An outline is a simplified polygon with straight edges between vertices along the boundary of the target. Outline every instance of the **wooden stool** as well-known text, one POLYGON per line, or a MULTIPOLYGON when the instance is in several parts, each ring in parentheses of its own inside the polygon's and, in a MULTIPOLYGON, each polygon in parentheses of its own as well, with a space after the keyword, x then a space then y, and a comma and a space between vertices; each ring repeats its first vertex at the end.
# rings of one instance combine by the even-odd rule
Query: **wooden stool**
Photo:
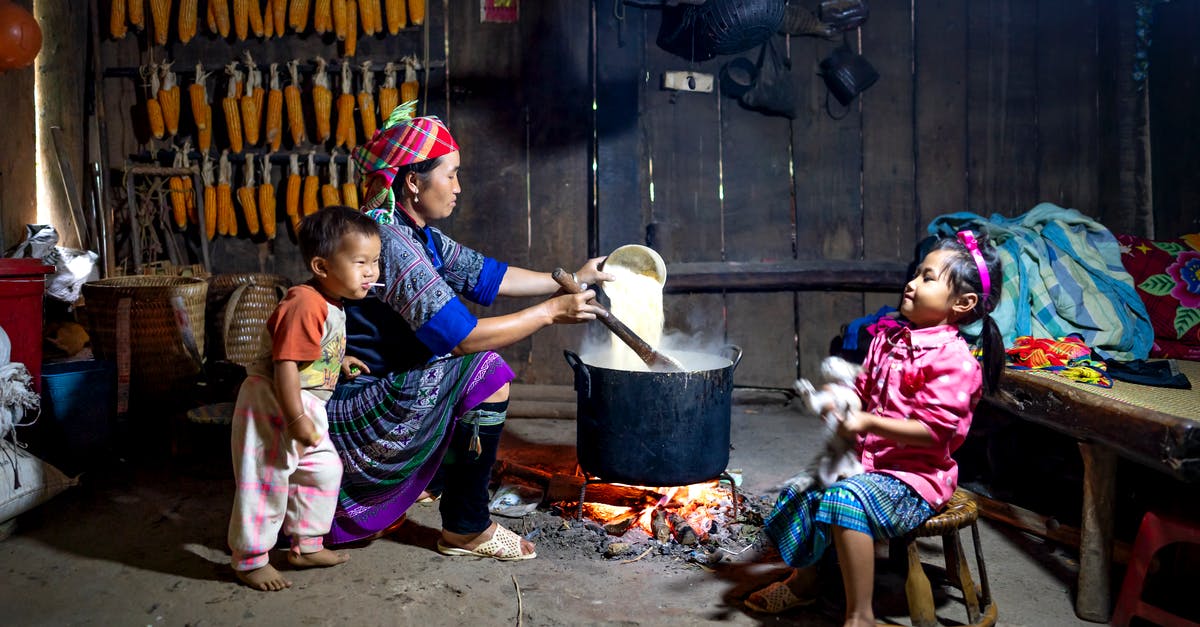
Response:
POLYGON ((917 546, 917 538, 938 536, 942 538, 947 577, 950 583, 962 591, 969 622, 967 627, 990 627, 996 623, 998 609, 991 596, 977 525, 978 511, 976 502, 965 492, 956 489, 944 510, 929 519, 911 533, 892 542, 892 555, 898 558, 902 549, 907 552, 907 567, 906 594, 912 624, 916 627, 933 627, 938 625, 930 582, 924 573, 917 546), (981 585, 981 595, 977 596, 976 590, 959 536, 959 530, 967 526, 971 528, 974 548, 981 585), (981 613, 981 601, 984 608, 981 613))
POLYGON ((1147 512, 1141 522, 1113 616, 1111 625, 1119 627, 1128 626, 1133 616, 1139 616, 1159 625, 1170 626, 1197 626, 1198 623, 1182 618, 1141 600, 1144 580, 1155 553, 1164 546, 1180 542, 1200 544, 1200 529, 1197 525, 1151 512, 1147 512))

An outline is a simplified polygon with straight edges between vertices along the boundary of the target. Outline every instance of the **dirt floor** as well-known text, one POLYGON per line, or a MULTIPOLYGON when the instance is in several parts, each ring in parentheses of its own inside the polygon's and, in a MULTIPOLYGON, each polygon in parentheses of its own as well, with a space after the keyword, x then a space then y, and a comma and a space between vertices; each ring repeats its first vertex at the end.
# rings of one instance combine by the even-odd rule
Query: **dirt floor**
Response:
MULTIPOLYGON (((285 571, 295 585, 282 593, 258 593, 236 583, 229 566, 225 538, 232 492, 226 438, 219 427, 205 426, 181 434, 185 444, 173 458, 131 459, 85 473, 82 484, 19 518, 14 534, 0 543, 0 622, 7 625, 228 625, 241 624, 368 625, 473 624, 492 625, 676 625, 696 623, 838 625, 841 613, 840 579, 835 569, 827 573, 824 598, 814 606, 775 617, 756 615, 741 605, 746 593, 786 573, 778 564, 765 561, 753 545, 754 524, 714 547, 661 544, 640 532, 616 540, 597 525, 564 518, 546 506, 520 519, 496 518, 537 543, 538 559, 514 563, 440 555, 434 549, 440 523, 436 503, 413 506, 405 525, 390 537, 346 548, 350 561, 329 570, 285 571), (632 545, 624 554, 606 558, 604 549, 617 540, 632 545)), ((982 522, 982 540, 991 587, 1003 625, 1084 625, 1071 610, 1075 557, 1070 552, 1008 528, 982 522)), ((819 423, 802 415, 782 394, 738 394, 733 413, 730 469, 739 469, 750 511, 769 509, 775 486, 804 466, 819 444, 819 423)), ((511 462, 568 472, 574 467, 574 420, 512 417, 508 423, 500 457, 511 462)), ((875 607, 880 619, 907 625, 903 575, 885 570, 877 574, 875 607)), ((930 568, 944 624, 962 624, 967 618, 955 591, 942 585, 939 568, 930 568)), ((928 543, 929 564, 939 563, 940 543, 928 543)), ((281 551, 273 562, 286 566, 281 551)))

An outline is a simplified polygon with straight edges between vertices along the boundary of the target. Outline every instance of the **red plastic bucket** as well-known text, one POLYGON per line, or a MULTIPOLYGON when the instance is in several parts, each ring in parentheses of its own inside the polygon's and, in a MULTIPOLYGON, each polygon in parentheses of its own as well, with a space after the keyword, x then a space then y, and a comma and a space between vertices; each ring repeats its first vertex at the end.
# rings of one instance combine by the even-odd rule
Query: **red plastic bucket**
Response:
POLYGON ((45 275, 53 272, 54 268, 37 259, 21 258, 0 258, 0 326, 4 329, 12 344, 11 361, 23 363, 31 374, 35 391, 41 391, 41 376, 43 313, 43 296, 45 288, 45 275))

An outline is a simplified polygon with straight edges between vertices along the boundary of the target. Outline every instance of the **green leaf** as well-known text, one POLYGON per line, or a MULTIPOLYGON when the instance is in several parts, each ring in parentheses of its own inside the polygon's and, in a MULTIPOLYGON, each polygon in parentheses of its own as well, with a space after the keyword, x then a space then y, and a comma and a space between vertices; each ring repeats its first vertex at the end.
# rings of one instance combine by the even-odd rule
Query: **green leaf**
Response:
POLYGON ((1149 277, 1137 287, 1148 294, 1158 296, 1163 296, 1168 294, 1174 288, 1176 284, 1173 278, 1167 274, 1157 274, 1149 277))
POLYGON ((1200 308, 1188 308, 1180 307, 1177 311, 1174 323, 1175 329, 1177 333, 1177 337, 1183 337, 1187 331, 1200 322, 1200 308))
POLYGON ((1155 246, 1159 248, 1173 256, 1175 256, 1188 249, 1178 242, 1168 241, 1166 242, 1154 242, 1155 246))

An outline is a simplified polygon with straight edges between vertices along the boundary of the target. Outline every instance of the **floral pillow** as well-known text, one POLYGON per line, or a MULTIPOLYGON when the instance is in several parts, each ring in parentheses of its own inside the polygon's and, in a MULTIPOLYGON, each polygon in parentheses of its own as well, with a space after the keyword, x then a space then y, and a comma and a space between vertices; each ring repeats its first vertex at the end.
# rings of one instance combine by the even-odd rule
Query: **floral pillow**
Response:
POLYGON ((1138 293, 1148 310, 1155 333, 1155 340, 1150 356, 1200 360, 1200 233, 1183 236, 1176 240, 1154 241, 1139 237, 1120 234, 1116 236, 1121 245, 1122 263, 1132 277, 1138 293))

